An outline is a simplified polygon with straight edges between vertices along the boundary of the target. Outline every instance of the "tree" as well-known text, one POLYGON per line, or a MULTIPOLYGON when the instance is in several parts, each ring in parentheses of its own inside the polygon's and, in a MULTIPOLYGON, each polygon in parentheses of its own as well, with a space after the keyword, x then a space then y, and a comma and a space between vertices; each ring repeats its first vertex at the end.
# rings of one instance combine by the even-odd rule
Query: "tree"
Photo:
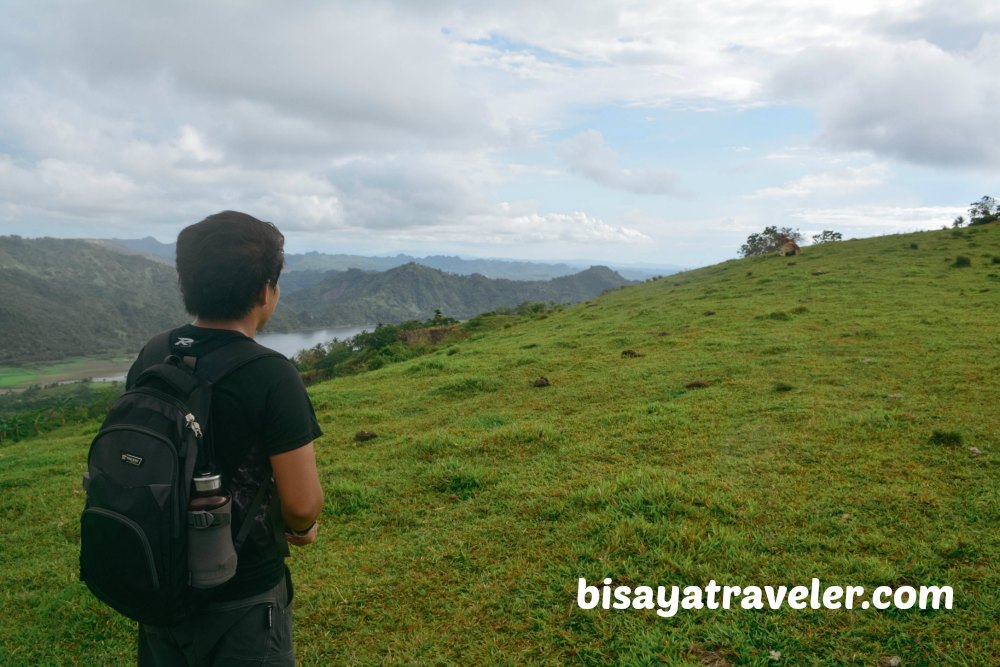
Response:
POLYGON ((958 229, 965 225, 965 218, 962 216, 957 216, 952 224, 952 228, 958 229))
POLYGON ((978 201, 970 204, 969 215, 969 226, 988 224, 994 222, 1000 221, 1000 206, 992 196, 984 196, 978 201))
POLYGON ((825 230, 820 234, 812 235, 812 240, 814 244, 820 244, 842 241, 842 234, 831 230, 825 230))
POLYGON ((745 257, 764 255, 776 251, 788 241, 799 242, 802 238, 802 234, 797 230, 785 227, 779 229, 775 226, 768 226, 760 233, 756 233, 749 236, 746 243, 740 248, 740 256, 745 257))

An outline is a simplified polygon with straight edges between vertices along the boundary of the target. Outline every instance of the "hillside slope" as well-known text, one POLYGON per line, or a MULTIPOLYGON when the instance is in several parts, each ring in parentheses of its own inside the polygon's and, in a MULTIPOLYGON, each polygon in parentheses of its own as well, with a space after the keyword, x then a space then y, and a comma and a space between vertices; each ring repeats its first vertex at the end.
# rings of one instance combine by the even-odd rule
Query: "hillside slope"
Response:
MULTIPOLYGON (((995 406, 1000 390, 1000 226, 972 230, 892 236, 807 248, 801 257, 740 259, 624 289, 528 322, 498 315, 474 319, 470 338, 416 360, 316 386, 311 391, 325 435, 316 443, 327 500, 318 543, 289 560, 296 579, 297 649, 303 664, 875 665, 899 656, 902 665, 995 665, 1000 541, 1000 419, 995 406), (617 585, 809 586, 813 577, 826 586, 952 586, 953 610, 812 610, 682 609, 667 619, 650 610, 583 610, 577 607, 578 578, 596 585, 608 576, 617 585), (379 438, 358 443, 353 435, 374 430, 379 438), (546 388, 532 386, 540 375, 552 381, 546 388)), ((5 526, 0 542, 9 622, 0 629, 0 649, 27 664, 127 662, 133 649, 133 628, 96 604, 73 576, 81 499, 77 484, 94 426, 5 447, 0 464, 5 526)))
POLYGON ((72 356, 113 352, 136 347, 153 333, 183 320, 184 314, 173 268, 142 257, 124 255, 85 241, 50 239, 26 239, 0 236, 0 345, 0 364, 18 364, 35 360, 52 360, 72 356))

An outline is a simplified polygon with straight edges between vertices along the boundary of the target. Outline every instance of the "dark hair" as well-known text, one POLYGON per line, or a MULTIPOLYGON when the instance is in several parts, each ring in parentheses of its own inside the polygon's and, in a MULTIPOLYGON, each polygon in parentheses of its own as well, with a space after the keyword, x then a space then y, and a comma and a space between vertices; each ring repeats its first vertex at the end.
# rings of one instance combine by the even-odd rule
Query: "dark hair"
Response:
POLYGON ((233 320, 243 318, 259 301, 259 294, 266 284, 276 285, 284 263, 284 237, 273 224, 259 220, 247 214, 224 210, 182 230, 178 236, 176 248, 176 265, 185 307, 190 314, 210 320, 233 320))

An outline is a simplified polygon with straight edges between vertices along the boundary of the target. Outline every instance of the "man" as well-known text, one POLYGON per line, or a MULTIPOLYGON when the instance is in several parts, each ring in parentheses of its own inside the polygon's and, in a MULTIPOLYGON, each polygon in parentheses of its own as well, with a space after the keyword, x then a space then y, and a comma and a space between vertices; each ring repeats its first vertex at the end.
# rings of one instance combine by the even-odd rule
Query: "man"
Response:
MULTIPOLYGON (((283 556, 288 553, 284 540, 295 546, 309 545, 316 539, 323 495, 317 472, 313 440, 322 434, 297 369, 284 357, 270 356, 254 360, 222 379, 213 389, 210 427, 213 435, 217 467, 233 500, 232 527, 237 531, 261 485, 268 483, 273 473, 278 503, 264 501, 239 554, 235 577, 209 592, 206 605, 177 627, 157 627, 139 624, 138 665, 296 665, 291 638, 292 585, 283 556), (275 532, 275 518, 269 508, 279 507, 286 535, 275 532)), ((241 213, 226 210, 184 229, 177 238, 176 265, 185 307, 196 320, 170 333, 171 350, 184 356, 199 357, 234 340, 253 337, 272 315, 280 296, 278 281, 283 265, 283 236, 273 225, 241 213)), ((141 354, 128 373, 126 384, 129 388, 149 361, 141 354)))

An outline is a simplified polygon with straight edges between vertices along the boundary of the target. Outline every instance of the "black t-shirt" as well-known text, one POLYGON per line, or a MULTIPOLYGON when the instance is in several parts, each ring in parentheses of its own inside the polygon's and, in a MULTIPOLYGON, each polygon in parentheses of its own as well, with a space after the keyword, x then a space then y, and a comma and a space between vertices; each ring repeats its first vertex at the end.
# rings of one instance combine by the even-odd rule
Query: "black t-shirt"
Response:
MULTIPOLYGON (((262 483, 270 479, 272 472, 269 457, 296 449, 313 441, 322 433, 303 383, 295 367, 285 357, 269 356, 255 360, 238 369, 215 385, 212 394, 212 412, 209 423, 214 443, 217 467, 233 500, 232 524, 234 535, 242 525, 246 513, 262 483)), ((233 600, 261 593, 276 585, 286 571, 268 512, 270 498, 265 497, 239 555, 236 574, 230 581, 213 590, 210 595, 214 600, 233 600)), ((231 341, 246 338, 241 332, 186 325, 172 332, 170 340, 187 339, 183 355, 198 357, 231 341)), ((141 353, 127 375, 126 387, 130 388, 144 367, 141 353)))

